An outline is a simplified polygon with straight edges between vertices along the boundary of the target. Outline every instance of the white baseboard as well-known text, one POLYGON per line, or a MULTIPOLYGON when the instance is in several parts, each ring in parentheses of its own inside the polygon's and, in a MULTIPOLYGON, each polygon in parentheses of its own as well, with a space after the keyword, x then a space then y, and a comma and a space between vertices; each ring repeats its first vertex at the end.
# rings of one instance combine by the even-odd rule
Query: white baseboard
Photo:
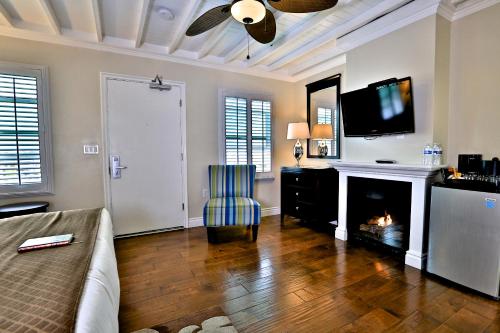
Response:
POLYGON ((261 213, 263 217, 268 216, 280 215, 280 207, 270 207, 268 208, 263 208, 261 213))
MULTIPOLYGON (((196 217, 192 218, 189 218, 188 223, 188 228, 200 227, 204 226, 203 221, 203 217, 196 217)), ((262 211, 262 215, 263 217, 268 216, 279 215, 280 213, 280 207, 270 207, 268 208, 263 208, 262 211)))
POLYGON ((189 218, 188 223, 188 228, 200 227, 204 226, 203 221, 203 217, 197 217, 193 218, 189 218))

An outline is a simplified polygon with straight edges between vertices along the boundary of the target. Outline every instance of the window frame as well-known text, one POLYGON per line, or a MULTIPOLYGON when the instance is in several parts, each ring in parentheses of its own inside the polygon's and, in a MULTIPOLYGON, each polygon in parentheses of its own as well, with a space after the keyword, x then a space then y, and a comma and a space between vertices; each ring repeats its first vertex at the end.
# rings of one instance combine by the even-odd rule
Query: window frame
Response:
POLYGON ((218 146, 219 150, 219 164, 226 164, 225 133, 225 98, 228 97, 243 98, 247 100, 247 160, 249 164, 252 164, 252 109, 251 105, 252 100, 258 100, 268 102, 271 104, 271 148, 270 152, 271 156, 271 171, 267 172, 256 172, 256 180, 261 180, 266 179, 271 180, 275 179, 273 166, 274 156, 274 137, 273 124, 274 120, 273 115, 274 103, 272 95, 264 93, 255 93, 238 90, 219 89, 219 142, 218 146))
POLYGON ((40 165, 42 177, 42 182, 38 184, 14 185, 0 185, 0 198, 29 197, 54 194, 53 160, 52 141, 49 86, 49 74, 47 66, 24 64, 5 62, 0 62, 0 72, 8 74, 29 76, 37 78, 38 117, 39 134, 40 144, 40 165))

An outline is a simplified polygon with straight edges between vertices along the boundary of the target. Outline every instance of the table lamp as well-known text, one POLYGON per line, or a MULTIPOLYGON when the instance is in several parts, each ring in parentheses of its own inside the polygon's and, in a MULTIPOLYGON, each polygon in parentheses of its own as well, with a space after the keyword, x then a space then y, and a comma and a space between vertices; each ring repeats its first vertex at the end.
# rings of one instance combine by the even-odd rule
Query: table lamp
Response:
POLYGON ((287 139, 291 140, 292 138, 297 140, 294 146, 294 156, 297 161, 297 167, 300 167, 300 160, 303 155, 304 150, 300 141, 302 139, 306 139, 310 138, 309 127, 307 122, 303 122, 299 123, 288 123, 287 139))
POLYGON ((333 129, 331 124, 315 124, 312 129, 311 138, 316 141, 320 141, 318 148, 319 156, 322 157, 326 157, 328 154, 328 147, 325 141, 333 139, 333 129))

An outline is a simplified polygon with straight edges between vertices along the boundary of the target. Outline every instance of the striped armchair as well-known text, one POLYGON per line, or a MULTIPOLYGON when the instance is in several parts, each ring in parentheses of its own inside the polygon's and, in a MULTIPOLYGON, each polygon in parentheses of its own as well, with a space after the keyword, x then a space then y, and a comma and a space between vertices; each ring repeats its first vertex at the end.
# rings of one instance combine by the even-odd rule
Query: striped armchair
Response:
POLYGON ((247 228, 252 228, 253 241, 257 241, 258 228, 261 217, 261 207, 259 203, 253 199, 254 193, 254 183, 256 172, 256 165, 211 165, 208 168, 209 176, 210 199, 205 205, 203 213, 204 224, 207 228, 208 240, 212 243, 215 239, 215 228, 227 226, 247 226, 247 228))

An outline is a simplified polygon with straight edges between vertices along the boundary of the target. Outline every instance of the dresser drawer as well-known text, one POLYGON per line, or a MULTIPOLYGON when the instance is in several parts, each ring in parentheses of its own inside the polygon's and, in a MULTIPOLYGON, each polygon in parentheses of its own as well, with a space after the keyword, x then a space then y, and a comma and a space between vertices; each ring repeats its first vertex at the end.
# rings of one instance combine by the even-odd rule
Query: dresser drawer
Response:
POLYGON ((295 204, 296 202, 300 202, 311 203, 315 202, 315 194, 313 190, 308 188, 297 186, 295 186, 291 185, 293 186, 288 186, 286 190, 286 201, 295 204))
POLYGON ((314 187, 316 182, 316 177, 313 176, 315 175, 311 175, 303 173, 291 173, 287 174, 283 174, 283 181, 285 185, 293 185, 310 188, 314 187))
POLYGON ((288 208, 290 209, 289 214, 295 217, 305 219, 310 219, 315 216, 315 210, 316 206, 314 205, 307 204, 303 203, 294 203, 296 204, 288 208))

